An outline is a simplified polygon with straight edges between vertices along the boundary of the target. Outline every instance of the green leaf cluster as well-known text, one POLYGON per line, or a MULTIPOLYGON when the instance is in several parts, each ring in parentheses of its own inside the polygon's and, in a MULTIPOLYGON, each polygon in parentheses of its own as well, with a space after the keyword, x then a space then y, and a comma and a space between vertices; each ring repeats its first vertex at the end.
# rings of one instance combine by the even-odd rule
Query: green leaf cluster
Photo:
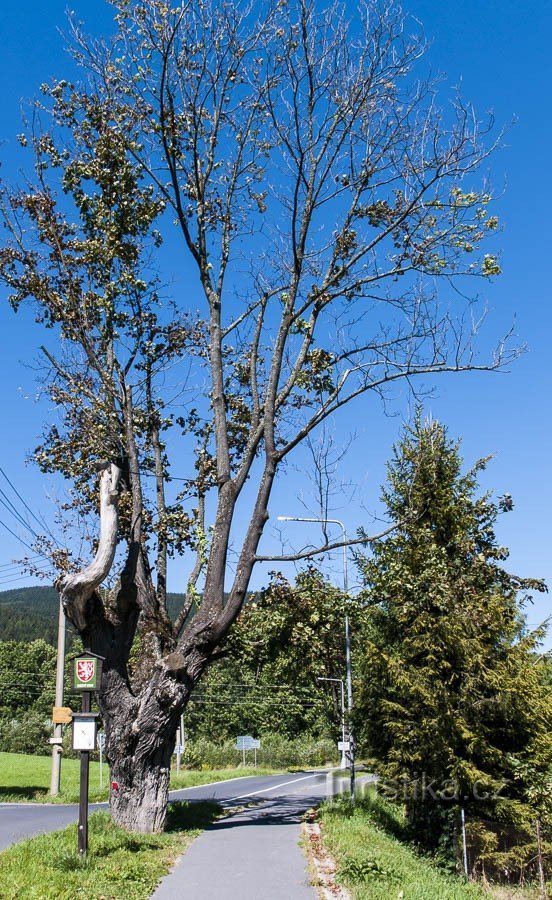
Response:
POLYGON ((358 641, 363 611, 355 600, 347 601, 341 591, 331 585, 312 567, 299 574, 295 585, 291 585, 280 575, 274 575, 269 586, 247 602, 239 619, 220 651, 220 659, 210 667, 194 695, 186 715, 187 729, 192 736, 222 739, 248 733, 256 735, 274 732, 288 739, 307 734, 338 738, 341 722, 341 701, 339 684, 318 682, 319 677, 344 677, 344 617, 346 604, 355 637, 358 641))

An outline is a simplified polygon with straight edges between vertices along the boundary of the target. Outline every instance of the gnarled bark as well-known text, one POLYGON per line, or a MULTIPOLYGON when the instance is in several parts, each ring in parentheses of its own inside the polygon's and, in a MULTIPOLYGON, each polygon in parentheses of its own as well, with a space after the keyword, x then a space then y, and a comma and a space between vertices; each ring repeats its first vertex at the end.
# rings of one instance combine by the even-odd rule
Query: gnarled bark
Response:
POLYGON ((106 754, 110 767, 110 805, 112 818, 116 824, 129 830, 145 833, 156 833, 162 831, 166 820, 170 774, 170 765, 180 713, 189 695, 189 691, 165 673, 161 678, 154 678, 152 686, 139 698, 127 696, 126 703, 120 692, 104 691, 100 704, 104 718, 107 739, 106 754))

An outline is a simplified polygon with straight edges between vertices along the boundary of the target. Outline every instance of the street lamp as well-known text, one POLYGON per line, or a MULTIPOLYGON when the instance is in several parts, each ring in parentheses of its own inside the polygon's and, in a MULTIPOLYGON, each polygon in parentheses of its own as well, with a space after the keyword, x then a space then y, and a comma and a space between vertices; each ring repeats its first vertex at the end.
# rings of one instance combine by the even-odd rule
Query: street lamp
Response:
POLYGON ((331 682, 340 684, 341 692, 341 721, 342 731, 341 754, 341 769, 347 769, 347 757, 345 748, 346 746, 346 732, 345 709, 344 682, 342 678, 321 677, 317 677, 317 681, 331 682))
MULTIPOLYGON (((352 709, 353 705, 352 688, 352 670, 349 615, 346 607, 344 620, 345 636, 345 651, 348 719, 350 774, 350 787, 351 799, 355 799, 355 771, 354 740, 352 730, 352 709)), ((278 516, 276 520, 281 521, 319 524, 323 525, 334 524, 341 528, 345 543, 348 539, 346 530, 342 521, 331 518, 318 518, 287 516, 278 516)), ((348 600, 348 578, 347 555, 347 543, 343 545, 343 587, 346 604, 348 600)))

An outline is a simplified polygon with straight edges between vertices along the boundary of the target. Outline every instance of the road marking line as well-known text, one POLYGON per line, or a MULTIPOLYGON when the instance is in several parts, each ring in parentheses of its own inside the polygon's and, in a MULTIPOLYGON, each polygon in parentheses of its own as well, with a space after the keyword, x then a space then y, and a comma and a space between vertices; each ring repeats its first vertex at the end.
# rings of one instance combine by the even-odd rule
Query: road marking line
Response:
POLYGON ((314 778, 319 777, 321 773, 318 773, 298 778, 268 787, 267 788, 230 798, 226 802, 233 802, 233 801, 261 794, 301 781, 314 778))
POLYGON ((190 790, 195 790, 199 788, 228 784, 234 781, 249 779, 257 777, 275 777, 273 776, 257 776, 253 775, 246 775, 228 779, 222 779, 217 781, 190 786, 188 787, 176 788, 169 790, 169 795, 175 793, 190 790))

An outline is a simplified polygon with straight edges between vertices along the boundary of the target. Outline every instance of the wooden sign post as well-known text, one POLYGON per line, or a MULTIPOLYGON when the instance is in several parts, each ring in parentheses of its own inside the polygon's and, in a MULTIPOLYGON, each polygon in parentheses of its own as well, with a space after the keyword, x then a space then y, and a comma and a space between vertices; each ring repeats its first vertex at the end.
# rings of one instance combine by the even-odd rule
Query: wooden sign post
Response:
POLYGON ((97 720, 100 714, 91 712, 91 704, 92 694, 100 688, 103 658, 91 653, 86 653, 72 659, 72 683, 73 689, 82 693, 82 712, 73 714, 73 749, 80 752, 80 789, 78 835, 78 853, 85 856, 88 849, 88 804, 90 752, 96 747, 97 720))

